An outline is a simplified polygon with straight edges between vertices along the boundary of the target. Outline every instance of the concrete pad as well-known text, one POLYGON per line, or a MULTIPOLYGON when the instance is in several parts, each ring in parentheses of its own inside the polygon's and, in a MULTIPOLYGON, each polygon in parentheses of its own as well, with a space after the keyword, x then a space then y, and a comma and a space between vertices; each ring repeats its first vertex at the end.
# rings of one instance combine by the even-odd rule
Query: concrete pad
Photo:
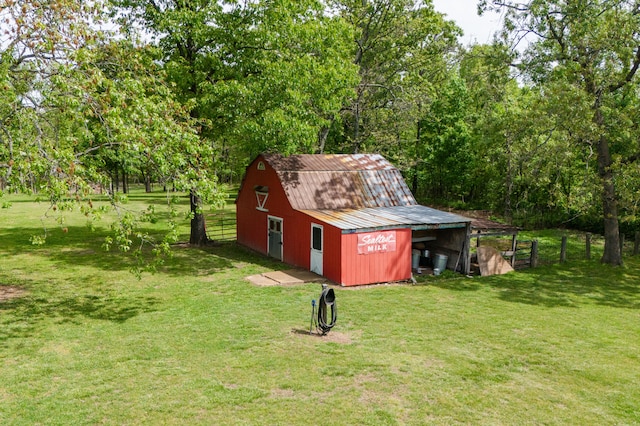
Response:
POLYGON ((246 277, 246 279, 256 285, 260 286, 291 285, 302 284, 308 282, 322 282, 327 281, 322 277, 310 271, 298 269, 282 271, 275 271, 246 277))
POLYGON ((274 286, 279 284, 278 282, 262 275, 263 274, 257 274, 259 275, 254 275, 246 277, 247 280, 256 285, 261 286, 274 286))
POLYGON ((289 284, 299 284, 304 283, 304 280, 293 276, 285 271, 276 271, 272 272, 265 273, 262 275, 284 285, 289 284))
POLYGON ((316 282, 325 281, 325 278, 311 271, 298 269, 283 271, 284 273, 304 282, 316 282))

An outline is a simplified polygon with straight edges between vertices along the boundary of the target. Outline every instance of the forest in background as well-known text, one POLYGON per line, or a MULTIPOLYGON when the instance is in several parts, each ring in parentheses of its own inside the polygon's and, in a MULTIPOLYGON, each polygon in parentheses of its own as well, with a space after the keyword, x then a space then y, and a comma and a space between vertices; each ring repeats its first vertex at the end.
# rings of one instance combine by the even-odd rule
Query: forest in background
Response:
MULTIPOLYGON (((247 165, 259 152, 298 153, 381 153, 400 169, 417 199, 424 204, 492 211, 515 224, 530 227, 564 226, 602 233, 605 237, 604 263, 622 264, 618 235, 639 230, 640 174, 640 0, 479 0, 478 11, 497 10, 503 14, 503 29, 491 44, 459 45, 461 29, 435 10, 429 0, 256 0, 234 1, 182 0, 97 0, 89 2, 62 0, 0 0, 0 181, 3 191, 35 193, 47 198, 53 211, 79 208, 89 216, 100 216, 91 203, 97 188, 108 188, 115 205, 130 181, 159 185, 190 193, 191 244, 207 244, 202 206, 221 200, 221 183, 238 183, 247 165)), ((136 218, 124 215, 116 242, 122 247, 130 246, 136 218)))

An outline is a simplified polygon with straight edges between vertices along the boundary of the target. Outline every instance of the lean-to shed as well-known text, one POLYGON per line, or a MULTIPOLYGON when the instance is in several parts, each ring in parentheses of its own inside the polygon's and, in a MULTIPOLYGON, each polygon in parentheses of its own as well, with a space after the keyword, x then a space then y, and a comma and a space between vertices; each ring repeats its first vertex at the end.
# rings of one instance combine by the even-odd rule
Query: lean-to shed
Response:
POLYGON ((466 270, 468 259, 468 238, 470 219, 417 204, 398 170, 380 155, 374 154, 334 155, 295 155, 287 157, 273 154, 260 154, 247 168, 236 202, 238 243, 292 265, 308 269, 344 286, 410 280, 412 272, 412 251, 419 243, 421 251, 444 256, 448 269, 466 270))

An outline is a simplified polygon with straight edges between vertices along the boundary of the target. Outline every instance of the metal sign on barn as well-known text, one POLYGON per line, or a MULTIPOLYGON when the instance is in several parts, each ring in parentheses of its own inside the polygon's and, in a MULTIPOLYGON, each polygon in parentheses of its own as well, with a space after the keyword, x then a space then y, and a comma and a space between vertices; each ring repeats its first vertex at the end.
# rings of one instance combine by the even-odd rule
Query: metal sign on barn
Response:
POLYGON ((382 231, 380 232, 358 234, 358 241, 357 246, 358 250, 358 254, 368 254, 390 252, 396 252, 396 231, 382 231))

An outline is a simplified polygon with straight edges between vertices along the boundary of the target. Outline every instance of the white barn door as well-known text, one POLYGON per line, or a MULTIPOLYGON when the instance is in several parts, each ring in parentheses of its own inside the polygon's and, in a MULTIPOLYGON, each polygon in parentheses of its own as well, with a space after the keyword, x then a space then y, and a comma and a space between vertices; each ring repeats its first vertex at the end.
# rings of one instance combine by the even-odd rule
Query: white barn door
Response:
POLYGON ((315 273, 319 275, 323 275, 323 226, 315 224, 311 224, 311 245, 310 266, 310 270, 315 273))

